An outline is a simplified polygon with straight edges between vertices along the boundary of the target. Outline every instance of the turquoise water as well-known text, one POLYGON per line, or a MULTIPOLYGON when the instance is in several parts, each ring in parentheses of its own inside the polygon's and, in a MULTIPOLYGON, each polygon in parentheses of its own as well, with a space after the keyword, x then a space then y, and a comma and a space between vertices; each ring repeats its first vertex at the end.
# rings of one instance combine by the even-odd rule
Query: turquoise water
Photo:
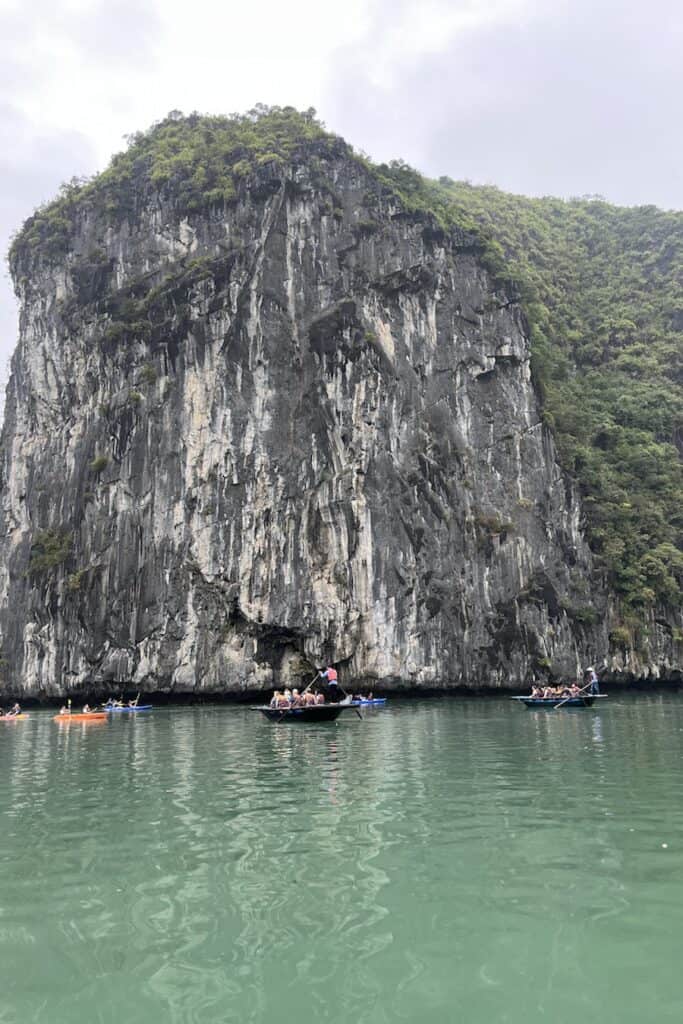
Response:
POLYGON ((97 724, 59 726, 47 712, 34 712, 27 721, 0 725, 0 1024, 267 1022, 532 1024, 679 1022, 683 1016, 683 989, 678 964, 683 925, 680 907, 683 877, 683 697, 675 695, 610 698, 598 711, 528 711, 503 700, 405 701, 326 725, 273 724, 241 707, 165 709, 97 724))

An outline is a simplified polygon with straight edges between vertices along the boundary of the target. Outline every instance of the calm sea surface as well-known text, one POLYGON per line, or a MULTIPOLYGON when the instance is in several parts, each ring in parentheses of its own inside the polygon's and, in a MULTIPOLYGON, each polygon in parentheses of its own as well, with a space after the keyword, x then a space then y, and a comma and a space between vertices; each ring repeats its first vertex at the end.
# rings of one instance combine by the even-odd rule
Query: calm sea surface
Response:
POLYGON ((131 1024, 284 1022, 466 1024, 640 1024, 683 1020, 683 696, 673 695, 611 698, 596 711, 529 711, 504 700, 401 701, 329 724, 273 724, 241 707, 163 709, 97 724, 60 726, 43 710, 23 722, 0 724, 0 1024, 131 1024))

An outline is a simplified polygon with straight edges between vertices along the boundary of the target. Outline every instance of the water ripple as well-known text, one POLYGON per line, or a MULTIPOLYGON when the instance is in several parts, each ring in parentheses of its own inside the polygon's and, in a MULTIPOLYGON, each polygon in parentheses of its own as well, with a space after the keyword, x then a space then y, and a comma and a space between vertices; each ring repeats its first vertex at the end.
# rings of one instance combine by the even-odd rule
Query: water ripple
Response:
POLYGON ((397 702, 378 713, 328 726, 274 726, 240 708, 177 709, 108 722, 99 728, 60 728, 41 712, 0 737, 0 871, 0 957, 4 980, 0 1023, 73 1024, 140 1022, 386 1024, 397 1021, 535 1022, 589 1020, 625 1024, 679 1019, 681 1008, 675 973, 667 969, 679 932, 677 900, 683 868, 683 779, 677 769, 683 702, 675 697, 617 701, 593 714, 538 714, 492 701, 397 702))

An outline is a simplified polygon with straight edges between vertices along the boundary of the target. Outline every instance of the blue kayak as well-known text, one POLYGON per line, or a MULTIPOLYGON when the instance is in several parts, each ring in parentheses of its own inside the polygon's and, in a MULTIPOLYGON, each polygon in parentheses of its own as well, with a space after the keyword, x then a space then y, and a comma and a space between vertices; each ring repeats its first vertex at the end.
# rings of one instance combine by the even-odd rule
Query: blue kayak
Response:
POLYGON ((375 698, 371 699, 362 699, 353 702, 362 705, 383 705, 387 703, 387 698, 375 698))
POLYGON ((120 707, 116 706, 105 706, 102 709, 108 713, 129 713, 152 710, 153 705, 139 705, 130 707, 124 706, 120 707))

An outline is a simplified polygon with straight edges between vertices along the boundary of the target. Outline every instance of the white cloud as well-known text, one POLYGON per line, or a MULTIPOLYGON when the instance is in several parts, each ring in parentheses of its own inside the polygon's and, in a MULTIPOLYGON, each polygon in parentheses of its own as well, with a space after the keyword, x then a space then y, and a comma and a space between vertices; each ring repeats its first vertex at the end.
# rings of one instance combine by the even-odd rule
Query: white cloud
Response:
POLYGON ((393 89, 405 72, 431 56, 443 53, 464 33, 489 25, 504 25, 516 23, 528 10, 529 0, 458 0, 423 0, 419 4, 409 0, 398 0, 389 6, 378 3, 372 5, 373 17, 364 36, 364 44, 357 52, 357 56, 367 68, 367 77, 372 86, 385 90, 393 89))
MULTIPOLYGON (((0 37, 2 41, 0 128, 1 158, 0 243, 6 248, 9 233, 66 178, 100 169, 123 144, 123 135, 145 128, 174 108, 222 114, 247 109, 257 102, 315 106, 331 128, 382 160, 401 155, 428 172, 489 181, 521 191, 569 194, 598 191, 623 202, 648 201, 681 206, 683 199, 681 144, 677 130, 682 89, 683 7, 678 0, 651 0, 646 6, 607 0, 348 0, 344 4, 313 0, 227 0, 31 0, 0 0, 0 37)), ((14 306, 6 281, 0 281, 0 361, 13 335, 14 306)))
POLYGON ((293 0, 289 3, 216 4, 211 0, 168 0, 140 5, 131 0, 62 2, 53 7, 47 4, 34 8, 23 23, 22 57, 17 60, 17 72, 24 80, 15 104, 40 130, 84 130, 96 147, 102 165, 119 146, 123 135, 144 128, 173 109, 219 113, 246 109, 258 102, 291 104, 305 109, 322 96, 330 62, 340 45, 351 45, 368 29, 367 4, 360 0, 349 0, 343 8, 310 0, 293 0), (43 69, 39 77, 32 74, 35 68, 43 69))

